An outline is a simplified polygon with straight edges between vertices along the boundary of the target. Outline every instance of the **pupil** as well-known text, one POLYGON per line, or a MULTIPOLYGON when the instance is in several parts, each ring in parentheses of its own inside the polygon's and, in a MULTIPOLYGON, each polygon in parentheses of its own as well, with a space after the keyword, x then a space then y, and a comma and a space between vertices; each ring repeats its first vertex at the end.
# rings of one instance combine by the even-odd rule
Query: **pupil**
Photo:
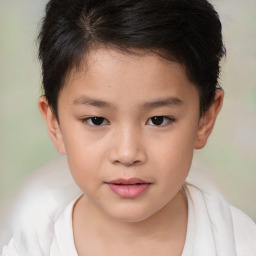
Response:
POLYGON ((164 119, 164 117, 158 116, 152 118, 152 123, 155 125, 161 125, 163 123, 164 119))
POLYGON ((101 125, 103 123, 104 119, 105 118, 97 117, 93 117, 92 120, 93 124, 96 125, 101 125))

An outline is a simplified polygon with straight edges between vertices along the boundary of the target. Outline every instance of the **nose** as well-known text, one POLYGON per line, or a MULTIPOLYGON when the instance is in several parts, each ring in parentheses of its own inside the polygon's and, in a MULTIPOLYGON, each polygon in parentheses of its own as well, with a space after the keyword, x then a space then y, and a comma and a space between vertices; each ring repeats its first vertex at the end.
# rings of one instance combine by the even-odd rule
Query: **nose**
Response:
POLYGON ((143 141, 142 137, 136 129, 132 127, 128 128, 129 127, 124 127, 126 128, 120 129, 116 132, 114 137, 113 140, 112 148, 110 154, 110 159, 112 163, 127 166, 141 165, 142 164, 146 162, 147 156, 146 152, 143 146, 143 141))

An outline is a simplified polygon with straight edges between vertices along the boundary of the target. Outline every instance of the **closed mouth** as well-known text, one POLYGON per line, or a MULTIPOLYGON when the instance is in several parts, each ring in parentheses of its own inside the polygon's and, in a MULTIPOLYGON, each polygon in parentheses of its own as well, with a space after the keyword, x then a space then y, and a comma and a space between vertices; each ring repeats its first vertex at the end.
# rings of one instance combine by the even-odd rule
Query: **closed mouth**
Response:
POLYGON ((105 182, 108 184, 118 185, 129 186, 133 186, 145 184, 151 184, 151 183, 138 178, 134 178, 126 179, 120 178, 122 179, 113 180, 109 182, 105 182))
POLYGON ((106 183, 113 192, 117 195, 122 198, 131 199, 136 198, 143 194, 149 188, 152 183, 145 181, 141 179, 136 178, 132 178, 130 179, 121 179, 113 180, 109 182, 106 182, 106 183))

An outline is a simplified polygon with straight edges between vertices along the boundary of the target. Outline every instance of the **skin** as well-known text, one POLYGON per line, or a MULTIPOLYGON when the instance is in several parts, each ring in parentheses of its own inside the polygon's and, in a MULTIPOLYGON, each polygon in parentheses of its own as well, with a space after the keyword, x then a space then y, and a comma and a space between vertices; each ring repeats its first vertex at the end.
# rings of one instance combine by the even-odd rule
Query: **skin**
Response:
POLYGON ((174 62, 168 62, 158 56, 146 52, 139 55, 130 55, 110 49, 101 48, 91 52, 87 60, 87 65, 71 72, 58 98, 58 109, 59 121, 54 116, 45 96, 39 99, 39 108, 46 122, 51 138, 59 152, 67 155, 71 172, 75 181, 85 194, 77 201, 73 211, 73 225, 75 245, 79 255, 119 255, 121 250, 123 255, 181 255, 185 242, 187 223, 187 203, 182 186, 190 168, 194 150, 204 147, 211 132, 223 101, 223 91, 218 89, 213 103, 207 112, 200 118, 199 113, 199 95, 196 87, 188 79, 181 65, 174 62), (131 199, 123 198, 115 194, 106 183, 119 178, 135 178, 139 178, 151 183, 149 187, 142 195, 131 199), (100 125, 95 126, 90 118, 95 116, 104 118, 100 125), (162 116, 157 125, 151 117, 162 116))

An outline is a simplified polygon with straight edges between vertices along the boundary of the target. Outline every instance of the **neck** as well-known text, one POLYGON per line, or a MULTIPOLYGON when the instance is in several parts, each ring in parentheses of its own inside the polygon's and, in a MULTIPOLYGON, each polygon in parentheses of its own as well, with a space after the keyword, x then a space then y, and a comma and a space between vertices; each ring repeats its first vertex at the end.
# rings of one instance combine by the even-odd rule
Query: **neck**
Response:
POLYGON ((92 203, 86 196, 82 196, 75 206, 73 214, 73 224, 75 239, 76 241, 76 237, 87 237, 87 235, 98 237, 107 242, 114 241, 121 243, 125 243, 129 244, 140 243, 143 241, 149 242, 158 240, 158 242, 183 240, 184 245, 186 235, 188 210, 187 209, 187 200, 183 189, 181 189, 172 200, 159 211, 145 220, 138 222, 122 222, 114 219, 108 215, 92 203))

